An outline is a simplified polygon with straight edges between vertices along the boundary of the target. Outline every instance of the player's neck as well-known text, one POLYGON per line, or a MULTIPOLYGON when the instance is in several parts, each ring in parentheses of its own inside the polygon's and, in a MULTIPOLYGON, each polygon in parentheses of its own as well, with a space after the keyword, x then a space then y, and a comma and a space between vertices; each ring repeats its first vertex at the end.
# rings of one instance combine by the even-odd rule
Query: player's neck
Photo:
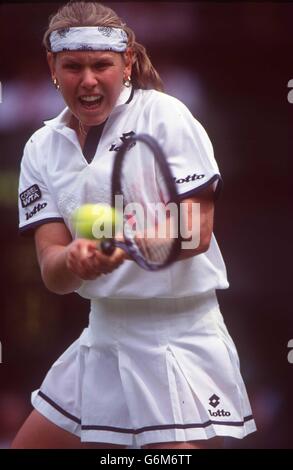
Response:
POLYGON ((86 126, 84 126, 80 120, 79 120, 74 116, 72 116, 70 122, 70 127, 75 130, 76 133, 80 144, 82 149, 83 149, 86 139, 90 127, 86 126))

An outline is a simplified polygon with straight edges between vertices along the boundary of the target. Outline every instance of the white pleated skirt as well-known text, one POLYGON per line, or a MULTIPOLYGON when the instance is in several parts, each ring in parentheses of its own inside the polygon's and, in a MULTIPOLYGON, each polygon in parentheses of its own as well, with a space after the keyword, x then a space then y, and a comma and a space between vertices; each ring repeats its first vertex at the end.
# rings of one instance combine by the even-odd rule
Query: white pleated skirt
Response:
POLYGON ((216 295, 212 292, 198 297, 170 299, 101 299, 92 301, 89 326, 52 366, 40 388, 32 393, 32 404, 42 414, 57 425, 78 436, 82 441, 119 444, 127 446, 142 446, 150 443, 209 439, 216 436, 229 436, 241 438, 256 430, 246 389, 241 376, 237 352, 225 325, 217 303, 216 295))

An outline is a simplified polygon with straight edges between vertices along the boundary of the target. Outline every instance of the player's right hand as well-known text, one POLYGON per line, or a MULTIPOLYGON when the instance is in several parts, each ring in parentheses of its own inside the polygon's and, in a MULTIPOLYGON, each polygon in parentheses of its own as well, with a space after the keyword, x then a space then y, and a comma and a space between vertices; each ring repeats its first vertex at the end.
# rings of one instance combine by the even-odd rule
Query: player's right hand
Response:
POLYGON ((83 280, 93 280, 103 274, 107 274, 118 268, 122 264, 126 257, 125 252, 117 247, 111 256, 107 256, 97 249, 97 242, 92 240, 84 239, 76 239, 69 244, 65 249, 65 261, 67 269, 78 277, 83 280))

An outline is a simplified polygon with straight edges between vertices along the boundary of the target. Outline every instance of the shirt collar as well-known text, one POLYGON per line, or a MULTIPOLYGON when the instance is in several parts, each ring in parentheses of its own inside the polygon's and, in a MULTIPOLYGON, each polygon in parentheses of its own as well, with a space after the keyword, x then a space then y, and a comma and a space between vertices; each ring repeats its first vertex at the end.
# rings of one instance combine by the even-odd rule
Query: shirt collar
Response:
POLYGON ((132 86, 128 87, 123 86, 123 88, 118 98, 114 107, 114 109, 118 107, 127 103, 130 97, 132 90, 132 86))

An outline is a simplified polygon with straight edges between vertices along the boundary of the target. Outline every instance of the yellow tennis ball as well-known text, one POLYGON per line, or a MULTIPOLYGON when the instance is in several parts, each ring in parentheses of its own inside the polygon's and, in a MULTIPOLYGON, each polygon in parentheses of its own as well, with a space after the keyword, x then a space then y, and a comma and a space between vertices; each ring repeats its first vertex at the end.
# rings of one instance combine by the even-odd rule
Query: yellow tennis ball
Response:
POLYGON ((72 225, 77 237, 92 239, 112 238, 115 234, 114 228, 116 223, 120 220, 117 211, 108 204, 84 204, 75 210, 72 215, 72 225))

